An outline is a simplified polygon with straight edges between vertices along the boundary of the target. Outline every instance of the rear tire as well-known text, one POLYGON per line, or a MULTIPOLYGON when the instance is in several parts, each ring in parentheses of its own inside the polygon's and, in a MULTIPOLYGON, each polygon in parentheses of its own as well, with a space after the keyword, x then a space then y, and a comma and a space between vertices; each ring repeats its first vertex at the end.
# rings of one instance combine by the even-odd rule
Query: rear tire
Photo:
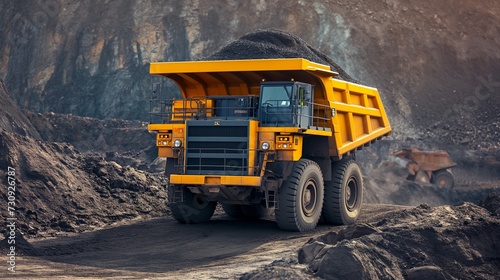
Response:
POLYGON ((243 217, 243 213, 240 207, 240 205, 226 204, 222 204, 222 207, 225 213, 229 216, 233 218, 241 218, 243 217))
POLYGON ((326 223, 338 225, 345 225, 354 223, 359 216, 363 199, 363 182, 361 170, 358 164, 352 158, 345 158, 332 164, 332 181, 325 182, 325 194, 324 205, 322 213, 322 217, 326 223))
POLYGON ((274 210, 272 209, 267 209, 263 203, 259 204, 253 205, 240 205, 241 209, 244 218, 250 219, 252 220, 263 219, 271 217, 274 210))
POLYGON ((227 215, 233 218, 241 218, 253 220, 268 218, 273 214, 274 209, 267 209, 262 203, 255 205, 239 205, 223 204, 222 207, 227 215))
POLYGON ((278 209, 275 210, 278 227, 284 230, 295 231, 307 231, 315 228, 321 215, 323 204, 324 189, 323 176, 320 168, 317 163, 311 160, 301 159, 294 164, 293 170, 289 177, 283 184, 278 191, 279 201, 278 209))
POLYGON ((431 182, 436 185, 445 188, 450 188, 454 187, 454 177, 452 171, 449 169, 441 169, 443 170, 439 170, 432 173, 432 180, 431 182))
POLYGON ((169 203, 168 207, 169 207, 171 211, 174 218, 181 223, 187 224, 196 223, 201 223, 206 222, 210 220, 215 210, 217 203, 204 200, 201 196, 197 194, 193 194, 187 187, 183 187, 183 201, 181 202, 169 203))

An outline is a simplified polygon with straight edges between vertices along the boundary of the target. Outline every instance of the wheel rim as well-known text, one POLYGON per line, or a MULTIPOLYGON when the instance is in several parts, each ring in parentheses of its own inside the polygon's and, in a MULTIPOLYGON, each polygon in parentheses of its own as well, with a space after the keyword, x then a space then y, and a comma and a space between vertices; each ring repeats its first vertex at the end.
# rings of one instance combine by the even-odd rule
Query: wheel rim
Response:
POLYGON ((317 185, 315 181, 311 180, 309 180, 306 184, 303 190, 302 195, 302 209, 303 213, 307 216, 312 216, 316 208, 317 200, 317 185))
POLYGON ((447 187, 452 184, 450 182, 451 180, 446 176, 442 176, 444 175, 437 177, 437 185, 441 187, 447 187))
POLYGON ((357 189, 358 183, 355 177, 350 177, 347 183, 345 191, 346 191, 345 196, 345 203, 348 210, 350 211, 354 210, 357 203, 358 191, 357 189))
POLYGON ((444 178, 440 178, 438 182, 438 185, 442 187, 446 186, 447 184, 447 180, 444 178))
POLYGON ((194 195, 193 200, 193 206, 198 209, 202 209, 206 207, 210 203, 207 201, 202 199, 202 197, 198 195, 194 195))

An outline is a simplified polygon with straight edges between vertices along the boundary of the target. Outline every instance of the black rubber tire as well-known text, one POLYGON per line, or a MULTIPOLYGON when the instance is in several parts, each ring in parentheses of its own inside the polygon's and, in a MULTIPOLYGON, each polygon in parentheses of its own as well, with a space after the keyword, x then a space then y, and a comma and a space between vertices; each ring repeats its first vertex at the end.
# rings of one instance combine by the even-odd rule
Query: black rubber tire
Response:
POLYGON ((323 177, 321 170, 317 163, 311 160, 305 159, 301 159, 294 164, 292 172, 286 181, 283 183, 278 192, 278 198, 279 202, 278 207, 275 212, 276 220, 278 227, 284 230, 295 231, 307 231, 315 228, 321 215, 321 211, 323 206, 324 186, 323 177))
POLYGON ((432 174, 432 178, 431 183, 444 188, 450 188, 454 187, 454 177, 452 171, 449 169, 441 169, 443 170, 434 171, 432 174))
POLYGON ((337 162, 332 162, 332 181, 325 182, 325 192, 324 205, 322 213, 322 217, 325 223, 337 225, 345 225, 355 223, 360 213, 363 197, 363 180, 361 170, 358 164, 352 158, 345 158, 337 162))
POLYGON ((196 223, 201 223, 209 221, 213 215, 216 207, 217 203, 203 200, 198 194, 194 194, 187 188, 183 188, 183 202, 169 203, 168 207, 171 211, 174 218, 181 223, 187 224, 196 223))
POLYGON ((406 180, 411 181, 415 181, 416 175, 408 175, 406 178, 406 180))
POLYGON ((227 204, 223 204, 221 205, 224 211, 229 217, 236 218, 242 218, 244 215, 240 206, 240 205, 227 204))
POLYGON ((272 216, 274 209, 268 209, 261 203, 262 204, 252 205, 240 205, 241 209, 244 218, 253 220, 262 219, 268 218, 272 216))

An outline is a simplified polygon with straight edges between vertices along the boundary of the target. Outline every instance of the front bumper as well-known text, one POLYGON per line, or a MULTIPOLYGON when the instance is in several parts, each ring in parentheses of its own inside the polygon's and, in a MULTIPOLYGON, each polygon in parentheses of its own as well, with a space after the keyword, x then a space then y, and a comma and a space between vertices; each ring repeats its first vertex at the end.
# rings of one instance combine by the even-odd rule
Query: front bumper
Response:
POLYGON ((241 176, 209 175, 190 175, 170 174, 170 184, 175 185, 195 185, 218 186, 243 186, 260 187, 262 182, 262 177, 258 176, 241 176))

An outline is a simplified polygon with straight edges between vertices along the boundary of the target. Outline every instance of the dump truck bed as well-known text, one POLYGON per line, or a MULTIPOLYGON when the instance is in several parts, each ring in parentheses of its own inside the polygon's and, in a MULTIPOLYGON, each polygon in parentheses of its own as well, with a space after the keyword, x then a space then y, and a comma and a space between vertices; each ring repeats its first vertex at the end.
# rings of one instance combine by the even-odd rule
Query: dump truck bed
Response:
MULTIPOLYGON (((330 70, 329 66, 298 58, 280 59, 227 60, 209 61, 161 62, 150 64, 150 73, 167 77, 174 81, 180 89, 184 99, 198 97, 259 95, 261 81, 298 81, 314 85, 314 102, 318 107, 329 108, 324 126, 329 129, 321 131, 300 131, 300 133, 308 133, 329 136, 329 153, 331 157, 338 157, 369 143, 389 133, 391 128, 377 89, 336 79, 337 73, 330 70)), ((150 124, 150 130, 160 130, 162 125, 150 124)), ((325 110, 317 110, 320 114, 324 114, 325 110)))
POLYGON ((451 168, 457 165, 451 158, 448 152, 443 150, 427 151, 422 151, 416 148, 407 148, 396 151, 392 151, 391 154, 397 157, 405 159, 409 161, 416 164, 416 171, 420 170, 425 171, 434 171, 451 168))

